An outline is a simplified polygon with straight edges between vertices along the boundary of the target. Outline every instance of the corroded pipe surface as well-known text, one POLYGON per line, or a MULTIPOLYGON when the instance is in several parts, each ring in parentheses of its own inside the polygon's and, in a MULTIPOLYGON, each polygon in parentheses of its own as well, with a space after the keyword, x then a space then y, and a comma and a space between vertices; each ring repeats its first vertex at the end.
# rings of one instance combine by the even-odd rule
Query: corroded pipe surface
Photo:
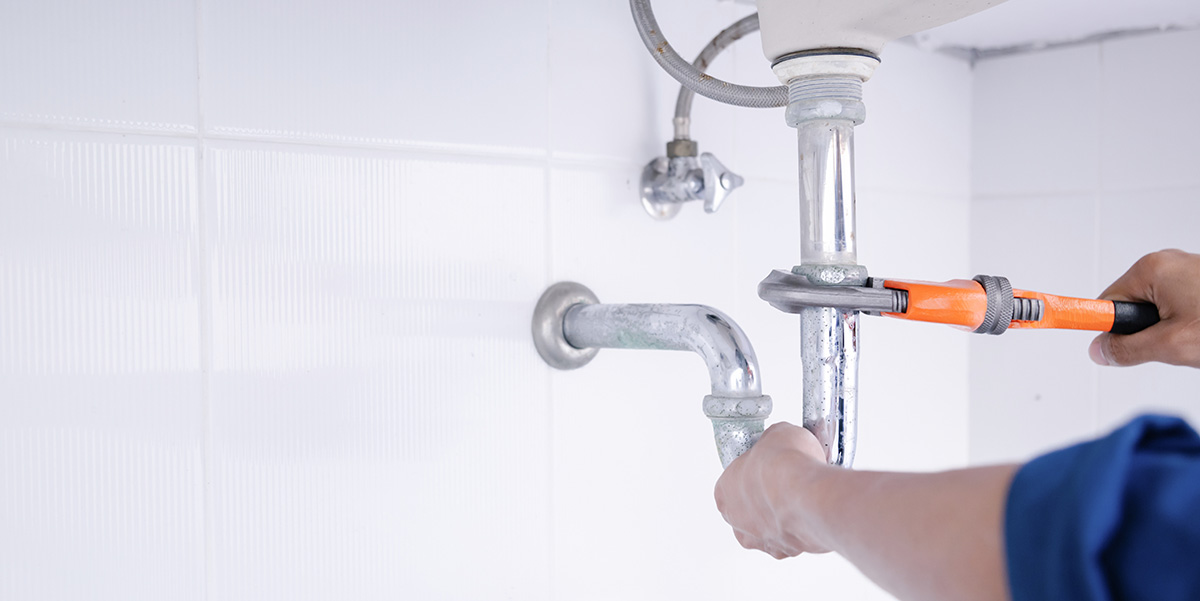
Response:
MULTIPOLYGON (((864 285, 867 271, 857 265, 857 253, 854 174, 854 127, 866 117, 861 98, 861 80, 849 75, 796 79, 789 83, 789 104, 786 114, 787 122, 797 129, 800 177, 801 265, 793 270, 818 285, 864 285)), ((815 434, 824 447, 828 463, 851 467, 856 444, 858 341, 858 316, 855 311, 826 307, 813 307, 800 310, 805 427, 815 434)))
POLYGON ((567 309, 563 322, 563 332, 568 343, 578 349, 605 348, 679 350, 696 352, 704 360, 710 376, 711 394, 704 398, 703 409, 712 422, 722 466, 726 466, 754 444, 764 429, 764 422, 771 412, 771 398, 761 394, 758 362, 750 341, 733 320, 716 309, 699 305, 648 304, 579 304, 567 309))
POLYGON ((729 317, 716 309, 700 305, 654 304, 579 304, 568 310, 564 320, 564 333, 568 342, 577 348, 614 348, 694 351, 703 358, 709 371, 713 395, 733 397, 761 396, 757 361, 750 341, 729 317))

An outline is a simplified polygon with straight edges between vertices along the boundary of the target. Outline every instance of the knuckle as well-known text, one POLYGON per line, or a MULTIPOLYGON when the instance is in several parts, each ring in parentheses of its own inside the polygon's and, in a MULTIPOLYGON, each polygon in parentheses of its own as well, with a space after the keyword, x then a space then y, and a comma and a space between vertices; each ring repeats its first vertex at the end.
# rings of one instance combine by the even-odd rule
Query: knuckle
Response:
POLYGON ((1166 251, 1157 251, 1144 256, 1134 264, 1140 270, 1153 274, 1157 273, 1164 267, 1164 263, 1167 259, 1166 251))
POLYGON ((1188 255, 1186 253, 1178 249, 1165 249, 1148 254, 1138 261, 1142 268, 1152 274, 1158 275, 1169 269, 1178 263, 1188 255))

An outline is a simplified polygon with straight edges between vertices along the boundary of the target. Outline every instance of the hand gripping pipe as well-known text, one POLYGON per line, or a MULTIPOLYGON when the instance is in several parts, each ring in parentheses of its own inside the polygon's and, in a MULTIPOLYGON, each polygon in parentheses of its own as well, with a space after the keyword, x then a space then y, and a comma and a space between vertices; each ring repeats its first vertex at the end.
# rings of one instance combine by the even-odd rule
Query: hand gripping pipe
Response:
POLYGON ((574 282, 560 282, 547 289, 535 308, 532 325, 535 347, 546 362, 557 369, 575 369, 589 362, 601 348, 611 348, 691 351, 700 355, 708 368, 712 392, 703 399, 703 410, 712 422, 719 458, 724 468, 756 442, 764 429, 764 423, 772 408, 771 398, 761 393, 758 362, 750 341, 732 319, 715 309, 701 305, 651 304, 601 304, 589 289, 574 282))

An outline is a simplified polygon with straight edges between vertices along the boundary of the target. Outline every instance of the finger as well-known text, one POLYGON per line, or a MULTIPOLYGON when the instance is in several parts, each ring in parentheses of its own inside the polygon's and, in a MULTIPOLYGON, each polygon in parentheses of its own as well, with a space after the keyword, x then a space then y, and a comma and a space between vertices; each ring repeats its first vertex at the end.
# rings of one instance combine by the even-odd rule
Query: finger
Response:
POLYGON ((760 438, 760 442, 764 438, 770 437, 773 438, 784 434, 797 426, 794 425, 787 422, 778 422, 767 427, 760 438))
POLYGON ((1119 335, 1108 333, 1101 334, 1094 340, 1089 348, 1089 355, 1095 363, 1105 366, 1131 366, 1153 361, 1168 361, 1166 355, 1170 350, 1164 339, 1170 332, 1169 326, 1164 321, 1140 332, 1130 335, 1119 335))
POLYGON ((1181 251, 1171 249, 1152 253, 1144 256, 1134 263, 1125 273, 1102 292, 1099 298, 1111 300, 1154 302, 1153 294, 1154 282, 1159 280, 1172 262, 1178 261, 1178 256, 1181 251))
POLYGON ((1149 292, 1148 288, 1149 284, 1148 267, 1145 263, 1146 259, 1144 256, 1101 293, 1098 298, 1108 300, 1133 301, 1143 301, 1148 300, 1149 292))

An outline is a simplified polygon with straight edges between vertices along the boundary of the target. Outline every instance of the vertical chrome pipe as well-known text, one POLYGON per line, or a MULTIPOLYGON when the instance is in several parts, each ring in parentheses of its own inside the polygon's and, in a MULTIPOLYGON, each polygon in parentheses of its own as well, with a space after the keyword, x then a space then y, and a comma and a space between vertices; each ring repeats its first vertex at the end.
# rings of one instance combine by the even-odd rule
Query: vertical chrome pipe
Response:
MULTIPOLYGON (((800 178, 801 264, 793 270, 819 285, 865 285, 866 270, 857 265, 855 209, 853 129, 866 116, 861 97, 861 79, 853 76, 820 76, 794 79, 789 84, 788 124, 797 128, 800 178)), ((858 342, 858 314, 852 311, 830 308, 806 308, 800 312, 803 377, 804 426, 815 434, 825 448, 828 463, 850 467, 853 461, 856 443, 858 342)))
POLYGON ((854 166, 853 145, 854 123, 846 120, 811 120, 797 125, 800 170, 801 264, 827 265, 832 264, 856 264, 854 166))

